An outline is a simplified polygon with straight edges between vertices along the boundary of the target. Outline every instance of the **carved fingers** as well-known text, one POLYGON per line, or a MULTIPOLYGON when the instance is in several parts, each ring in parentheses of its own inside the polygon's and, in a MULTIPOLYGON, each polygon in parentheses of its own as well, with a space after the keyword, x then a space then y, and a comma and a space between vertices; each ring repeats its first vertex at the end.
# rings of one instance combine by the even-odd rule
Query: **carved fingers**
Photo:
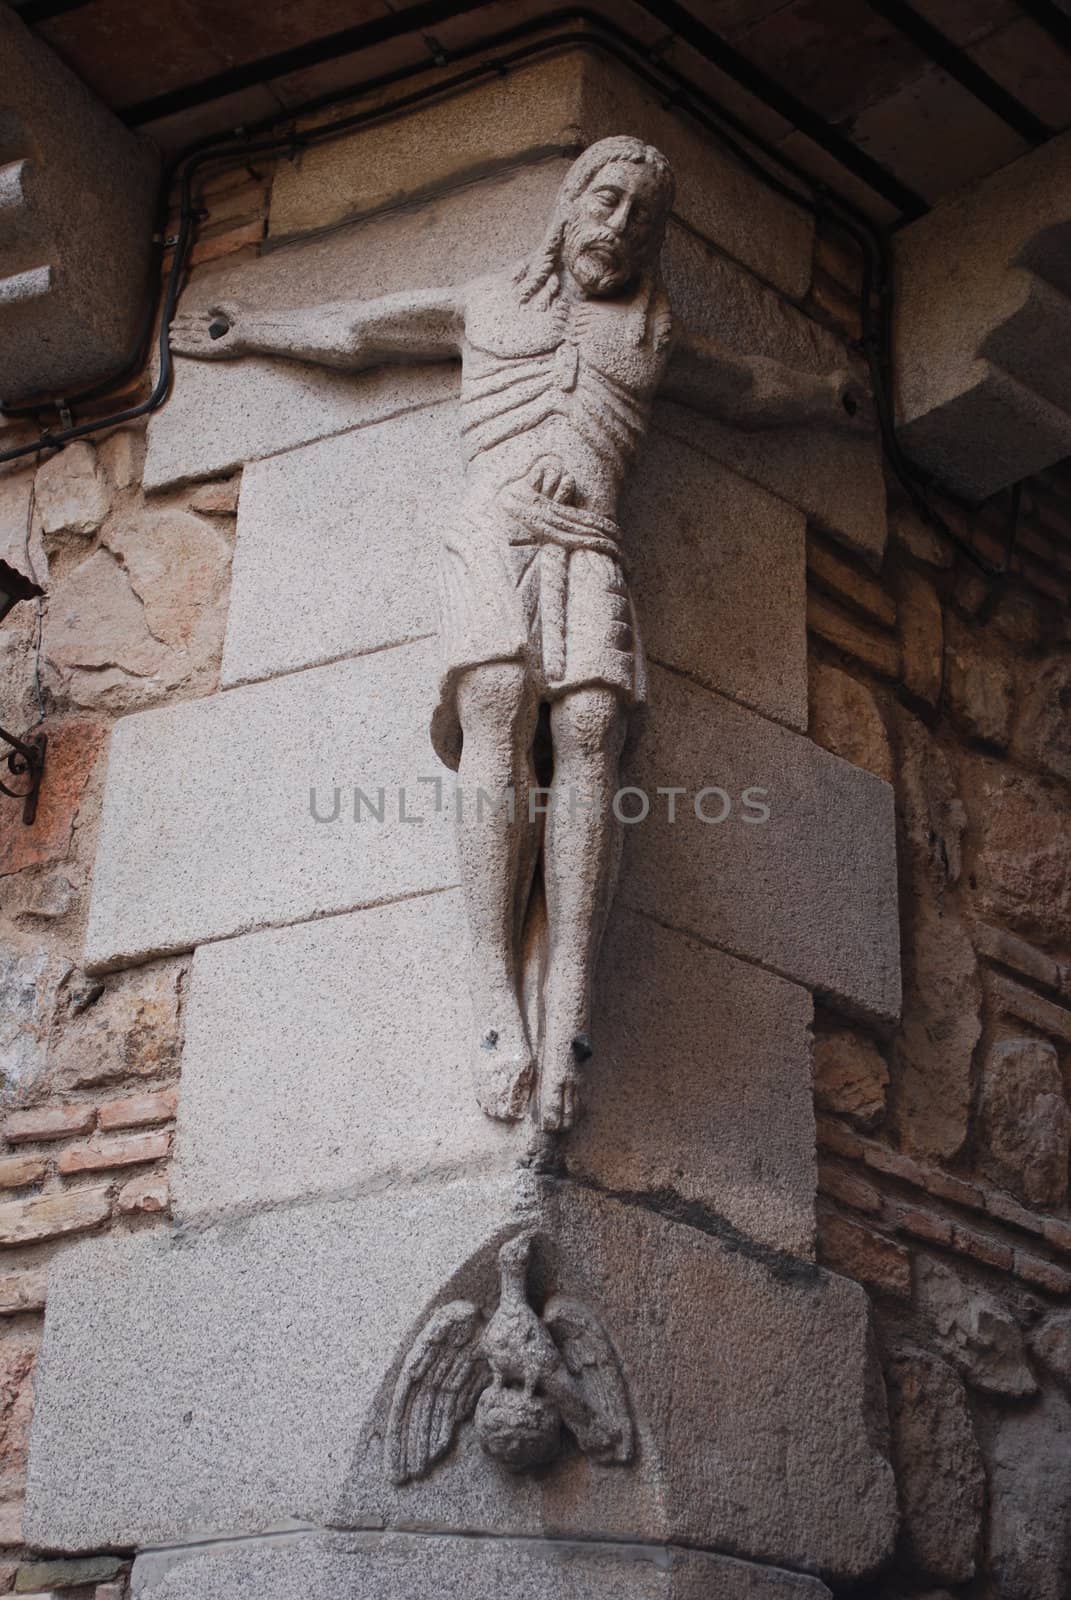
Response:
POLYGON ((245 353, 243 334, 244 317, 240 306, 235 302, 219 302, 208 307, 176 313, 169 331, 171 350, 178 354, 201 359, 228 359, 245 353))
POLYGON ((566 469, 558 456, 548 455, 539 458, 528 471, 526 482, 539 494, 562 504, 575 504, 577 492, 575 479, 566 469))

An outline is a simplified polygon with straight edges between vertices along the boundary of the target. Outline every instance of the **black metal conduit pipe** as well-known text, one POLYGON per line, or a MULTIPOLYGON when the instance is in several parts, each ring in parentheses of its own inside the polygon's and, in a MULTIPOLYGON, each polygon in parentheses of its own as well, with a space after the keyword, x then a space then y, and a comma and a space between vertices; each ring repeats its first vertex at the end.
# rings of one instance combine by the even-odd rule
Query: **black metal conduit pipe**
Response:
MULTIPOLYGON (((44 430, 37 440, 0 453, 0 465, 133 421, 159 408, 170 392, 174 369, 168 336, 200 213, 193 203, 193 180, 204 166, 242 163, 264 155, 291 154, 489 77, 503 75, 530 58, 573 46, 598 47, 622 62, 660 95, 666 107, 684 109, 759 181, 811 215, 837 224, 859 244, 864 260, 861 351, 867 362, 883 446, 888 461, 920 516, 959 549, 989 578, 1002 577, 1008 560, 997 569, 985 561, 949 525, 925 497, 936 481, 903 453, 895 432, 892 374, 891 258, 887 239, 864 214, 758 136, 679 73, 597 14, 572 8, 534 21, 452 53, 454 61, 484 52, 505 41, 538 31, 540 38, 377 107, 356 112, 316 128, 255 137, 238 134, 199 141, 175 161, 164 178, 163 207, 176 181, 180 187, 180 222, 161 306, 158 339, 159 373, 150 395, 142 402, 105 417, 57 431, 44 430), (815 198, 780 178, 739 142, 743 139, 812 192, 815 198), (580 21, 586 28, 547 35, 545 29, 563 20, 580 21), (593 26, 606 37, 586 31, 593 26)), ((331 102, 379 89, 429 70, 423 62, 296 108, 288 115, 294 119, 331 102)), ((64 409, 100 396, 101 386, 65 400, 64 409)), ((4 410, 5 415, 34 415, 39 408, 24 411, 4 410)))

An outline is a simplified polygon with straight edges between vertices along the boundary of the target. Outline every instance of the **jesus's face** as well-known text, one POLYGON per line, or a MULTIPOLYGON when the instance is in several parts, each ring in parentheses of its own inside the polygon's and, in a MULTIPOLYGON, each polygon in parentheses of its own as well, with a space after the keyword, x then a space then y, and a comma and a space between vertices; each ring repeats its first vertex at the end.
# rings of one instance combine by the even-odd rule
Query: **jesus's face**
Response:
POLYGON ((651 164, 616 160, 603 167, 569 209, 564 233, 563 252, 565 267, 585 295, 610 298, 628 289, 635 281, 661 237, 665 219, 664 193, 651 164))

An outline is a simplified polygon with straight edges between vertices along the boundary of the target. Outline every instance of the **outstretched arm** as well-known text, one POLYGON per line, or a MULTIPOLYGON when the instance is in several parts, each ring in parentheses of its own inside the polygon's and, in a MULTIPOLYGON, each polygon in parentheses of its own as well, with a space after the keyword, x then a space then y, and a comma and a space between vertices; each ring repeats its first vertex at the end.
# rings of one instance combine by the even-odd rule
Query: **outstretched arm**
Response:
POLYGON ((170 341, 175 353, 203 359, 227 359, 249 354, 267 354, 349 370, 357 370, 388 362, 448 359, 458 354, 463 330, 462 292, 454 289, 432 289, 406 292, 368 301, 342 301, 286 311, 258 311, 234 301, 215 301, 202 310, 179 312, 172 323, 170 341))
POLYGON ((677 336, 661 391, 663 395, 741 429, 796 426, 807 423, 856 430, 860 427, 863 392, 846 371, 821 374, 804 372, 762 356, 742 356, 715 341, 684 329, 677 336))

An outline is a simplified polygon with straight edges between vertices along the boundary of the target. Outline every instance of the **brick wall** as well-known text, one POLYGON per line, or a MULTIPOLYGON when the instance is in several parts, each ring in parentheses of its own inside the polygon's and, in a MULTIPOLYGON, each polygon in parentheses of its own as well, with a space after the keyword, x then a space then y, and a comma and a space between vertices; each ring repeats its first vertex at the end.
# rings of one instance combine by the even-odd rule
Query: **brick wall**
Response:
MULTIPOLYGON (((918 516, 896 485, 889 489, 890 544, 880 573, 866 570, 814 531, 809 560, 812 736, 826 748, 891 780, 896 791, 905 995, 902 1026, 883 1039, 821 1012, 816 1026, 815 1087, 820 1153, 819 1250, 823 1263, 864 1283, 871 1294, 889 1390, 904 1523, 896 1565, 882 1594, 910 1596, 946 1583, 958 1593, 1056 1600, 1071 1591, 1071 1406, 1071 1222, 1068 1210, 1071 1038, 1071 856, 1068 818, 1071 778, 1071 473, 1059 468, 1024 485, 1007 577, 992 580, 918 516)), ((959 536, 991 566, 1002 563, 1011 513, 1009 497, 970 514, 944 501, 938 507, 959 536)), ((851 254, 829 241, 820 244, 815 286, 828 315, 855 333, 851 254)))
MULTIPOLYGON (((20 1564, 21 1512, 32 1405, 33 1368, 42 1330, 49 1262, 69 1241, 92 1231, 150 1225, 169 1213, 167 1163, 172 1138, 188 959, 161 960, 124 973, 89 975, 80 966, 110 723, 125 712, 212 692, 217 687, 239 480, 225 479, 146 499, 140 487, 145 425, 137 424, 0 472, 0 555, 48 584, 44 602, 18 607, 0 631, 0 723, 20 733, 42 720, 49 741, 46 777, 35 826, 23 828, 15 802, 0 805, 0 1594, 12 1586, 20 1564)), ((195 264, 252 247, 264 234, 266 174, 243 169, 207 179, 195 264)), ((88 1596, 95 1576, 108 1578, 94 1590, 98 1600, 119 1600, 120 1583, 77 1562, 22 1578, 88 1596)), ((4 446, 31 435, 29 423, 0 425, 4 446)), ((142 398, 151 375, 130 389, 128 399, 142 398)))

